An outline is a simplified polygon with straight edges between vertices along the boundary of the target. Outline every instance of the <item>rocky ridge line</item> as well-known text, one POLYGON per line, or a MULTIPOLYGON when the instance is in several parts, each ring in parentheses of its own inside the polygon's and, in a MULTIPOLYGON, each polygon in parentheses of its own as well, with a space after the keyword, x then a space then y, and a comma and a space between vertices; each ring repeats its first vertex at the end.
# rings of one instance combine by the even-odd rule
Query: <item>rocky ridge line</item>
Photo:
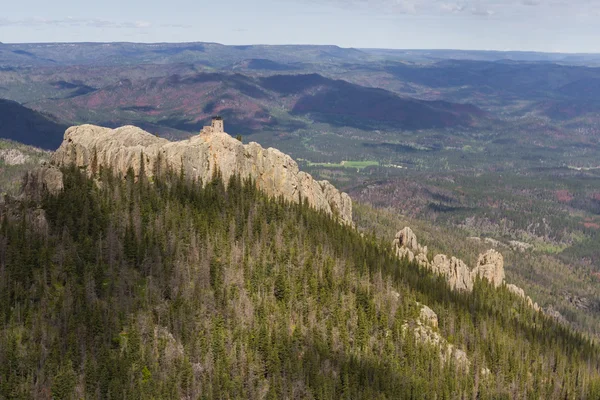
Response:
MULTIPOLYGON (((431 262, 427 257, 427 247, 419 245, 416 236, 410 227, 405 227, 397 233, 393 243, 393 249, 399 258, 405 257, 410 261, 415 261, 422 267, 430 270, 437 274, 444 276, 450 287, 455 290, 472 291, 474 282, 477 277, 488 280, 495 287, 500 287, 504 282, 505 274, 502 254, 495 250, 491 249, 479 256, 476 266, 472 270, 462 260, 442 254, 435 255, 431 262)), ((530 297, 526 295, 523 289, 513 284, 506 284, 507 289, 525 300, 527 304, 538 312, 541 308, 530 297)))
POLYGON ((235 173, 245 178, 251 176, 259 189, 274 197, 281 196, 291 202, 299 202, 301 198, 316 209, 337 217, 344 224, 352 225, 352 200, 347 194, 339 191, 328 181, 317 181, 307 173, 300 171, 296 162, 289 156, 274 148, 266 149, 254 142, 245 145, 221 130, 206 126, 199 134, 186 140, 175 142, 160 138, 134 126, 125 126, 115 129, 91 125, 72 126, 66 130, 62 144, 52 157, 51 164, 29 174, 26 180, 40 182, 51 192, 60 191, 63 182, 56 177, 56 172, 47 171, 52 168, 74 164, 79 167, 86 167, 90 174, 92 168, 109 167, 124 176, 131 167, 137 178, 143 169, 145 175, 152 177, 155 171, 170 168, 175 171, 183 171, 187 178, 210 182, 218 169, 226 183, 235 173))

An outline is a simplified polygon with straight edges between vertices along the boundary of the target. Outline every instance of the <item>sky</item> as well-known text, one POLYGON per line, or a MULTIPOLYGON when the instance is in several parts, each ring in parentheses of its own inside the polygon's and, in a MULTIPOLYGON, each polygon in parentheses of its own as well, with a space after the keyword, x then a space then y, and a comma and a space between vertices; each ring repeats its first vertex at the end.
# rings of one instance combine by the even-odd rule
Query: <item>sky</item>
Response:
POLYGON ((140 42, 216 42, 226 44, 332 44, 344 47, 368 48, 512 50, 577 53, 581 52, 600 53, 600 0, 274 0, 144 0, 110 0, 94 1, 68 0, 18 0, 0 6, 0 43, 110 41, 140 42))

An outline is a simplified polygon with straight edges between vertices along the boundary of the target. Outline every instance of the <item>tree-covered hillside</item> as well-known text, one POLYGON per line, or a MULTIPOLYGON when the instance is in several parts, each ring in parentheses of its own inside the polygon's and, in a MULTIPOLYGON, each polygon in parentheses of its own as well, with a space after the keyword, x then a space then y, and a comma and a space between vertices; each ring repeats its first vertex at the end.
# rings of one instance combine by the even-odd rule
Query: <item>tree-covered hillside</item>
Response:
POLYGON ((594 399, 600 396, 600 360, 598 348, 581 335, 535 312, 507 291, 478 282, 472 295, 450 291, 443 280, 393 256, 387 239, 363 234, 305 206, 267 198, 249 182, 236 177, 226 184, 218 176, 210 183, 191 182, 178 172, 157 171, 152 182, 132 176, 116 177, 108 170, 92 171, 93 179, 73 168, 64 170, 65 189, 58 195, 46 194, 41 204, 13 201, 2 209, 0 232, 0 398, 181 399, 238 398, 301 399, 453 399, 530 398, 539 399, 594 399), (419 311, 416 301, 430 306, 439 316, 439 327, 433 329, 457 348, 466 351, 468 364, 445 363, 438 348, 419 341, 413 333, 419 311))

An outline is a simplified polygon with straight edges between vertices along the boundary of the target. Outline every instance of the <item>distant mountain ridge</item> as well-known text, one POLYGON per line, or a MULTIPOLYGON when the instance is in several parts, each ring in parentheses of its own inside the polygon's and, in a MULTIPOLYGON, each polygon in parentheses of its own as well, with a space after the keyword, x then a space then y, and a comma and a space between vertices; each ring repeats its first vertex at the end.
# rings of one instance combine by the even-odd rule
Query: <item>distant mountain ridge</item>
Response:
POLYGON ((0 44, 0 65, 4 64, 12 66, 77 65, 89 65, 93 64, 112 65, 119 64, 126 60, 130 63, 161 63, 168 59, 180 62, 202 62, 217 66, 237 63, 249 59, 269 59, 280 63, 299 62, 330 62, 335 61, 366 62, 385 59, 394 59, 419 62, 433 62, 446 59, 490 61, 500 61, 561 63, 575 65, 596 64, 600 63, 600 54, 582 54, 532 52, 468 50, 342 48, 335 45, 227 45, 208 42, 157 43, 108 42, 80 42, 78 43, 36 43, 0 44))
POLYGON ((0 65, 4 64, 12 66, 87 65, 104 65, 162 63, 167 61, 205 63, 209 65, 220 67, 237 63, 249 59, 261 59, 267 58, 280 63, 300 62, 310 60, 317 62, 327 62, 333 60, 344 60, 365 61, 373 58, 362 50, 343 48, 332 45, 263 45, 229 46, 217 43, 198 42, 180 43, 141 43, 114 42, 110 43, 45 43, 5 44, 0 47, 0 65))
POLYGON ((122 80, 107 87, 78 96, 62 99, 43 100, 32 105, 37 109, 49 112, 66 121, 82 121, 114 127, 125 124, 139 125, 148 123, 189 132, 197 132, 210 117, 217 114, 226 116, 231 133, 247 133, 268 127, 274 129, 285 123, 277 114, 282 107, 293 116, 310 115, 321 122, 374 128, 373 122, 393 124, 396 128, 409 129, 425 129, 443 127, 468 126, 486 114, 473 105, 436 101, 427 101, 404 98, 386 90, 369 88, 339 80, 335 80, 316 74, 292 75, 279 75, 255 78, 239 74, 215 73, 199 73, 192 75, 177 75, 141 80, 122 80))

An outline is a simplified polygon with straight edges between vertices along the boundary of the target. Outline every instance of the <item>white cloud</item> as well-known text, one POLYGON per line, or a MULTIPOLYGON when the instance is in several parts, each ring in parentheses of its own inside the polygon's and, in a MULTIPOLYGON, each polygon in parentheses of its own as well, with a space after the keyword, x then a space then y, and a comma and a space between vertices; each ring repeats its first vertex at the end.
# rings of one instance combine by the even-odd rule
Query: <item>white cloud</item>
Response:
POLYGON ((536 18, 542 15, 552 15, 562 17, 596 13, 600 8, 600 2, 593 0, 286 0, 290 1, 319 2, 337 5, 345 9, 353 7, 385 14, 437 15, 438 16, 463 14, 483 17, 494 16, 517 16, 528 15, 536 18))
POLYGON ((151 23, 147 21, 114 21, 99 19, 76 18, 72 17, 58 18, 51 19, 39 17, 31 17, 33 18, 17 19, 10 19, 0 18, 0 27, 5 26, 36 27, 52 26, 53 27, 80 27, 103 28, 132 29, 147 29, 152 27, 151 23))

